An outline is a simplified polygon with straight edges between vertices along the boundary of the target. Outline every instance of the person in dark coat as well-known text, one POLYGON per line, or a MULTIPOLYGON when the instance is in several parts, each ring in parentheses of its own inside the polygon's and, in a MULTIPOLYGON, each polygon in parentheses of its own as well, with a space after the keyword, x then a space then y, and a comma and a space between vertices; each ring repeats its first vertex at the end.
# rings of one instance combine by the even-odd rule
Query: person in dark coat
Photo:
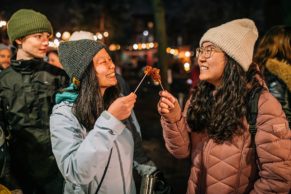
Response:
POLYGON ((254 61, 259 64, 264 74, 267 85, 271 94, 277 98, 281 105, 287 117, 289 122, 289 126, 291 126, 291 26, 278 25, 271 28, 261 39, 259 43, 254 57, 254 61))
POLYGON ((54 103, 54 94, 59 88, 64 87, 68 84, 68 76, 64 71, 49 64, 43 61, 48 48, 49 39, 53 32, 52 25, 45 15, 30 9, 20 9, 13 14, 8 22, 8 35, 11 42, 17 49, 16 60, 12 60, 11 68, 1 72, 0 79, 0 125, 9 138, 9 149, 11 156, 11 172, 16 178, 24 194, 59 194, 63 193, 63 179, 59 171, 54 157, 52 151, 49 128, 49 119, 54 103))

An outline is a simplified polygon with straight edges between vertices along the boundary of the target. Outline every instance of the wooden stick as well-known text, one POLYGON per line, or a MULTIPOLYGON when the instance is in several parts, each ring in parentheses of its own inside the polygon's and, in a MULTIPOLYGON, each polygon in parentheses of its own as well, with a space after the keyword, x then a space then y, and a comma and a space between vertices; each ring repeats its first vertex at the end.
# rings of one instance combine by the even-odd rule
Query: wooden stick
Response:
POLYGON ((145 78, 147 75, 148 74, 145 74, 142 79, 139 83, 137 87, 136 88, 133 93, 137 93, 136 92, 145 78))
POLYGON ((165 90, 160 80, 159 83, 163 91, 165 90))

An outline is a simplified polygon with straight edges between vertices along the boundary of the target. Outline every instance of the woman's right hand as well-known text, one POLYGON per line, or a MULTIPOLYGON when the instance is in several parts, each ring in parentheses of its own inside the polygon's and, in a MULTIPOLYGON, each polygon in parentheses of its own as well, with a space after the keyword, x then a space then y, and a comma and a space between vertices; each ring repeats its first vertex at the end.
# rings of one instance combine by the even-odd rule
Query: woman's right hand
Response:
POLYGON ((127 96, 125 96, 117 98, 113 103, 109 106, 108 111, 110 113, 119 120, 121 121, 128 118, 130 115, 136 101, 136 94, 132 93, 131 93, 127 96))
POLYGON ((181 110, 179 104, 177 100, 173 95, 166 91, 161 91, 159 94, 161 98, 160 99, 157 106, 159 114, 169 121, 170 122, 175 122, 180 119, 181 115, 181 110))

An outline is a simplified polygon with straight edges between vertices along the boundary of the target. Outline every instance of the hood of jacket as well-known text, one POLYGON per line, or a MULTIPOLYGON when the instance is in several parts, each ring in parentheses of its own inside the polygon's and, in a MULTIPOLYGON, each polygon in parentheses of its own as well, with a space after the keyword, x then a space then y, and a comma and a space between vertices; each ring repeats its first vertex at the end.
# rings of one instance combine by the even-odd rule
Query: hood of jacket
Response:
POLYGON ((266 63, 266 67, 269 72, 273 74, 281 80, 287 85, 289 91, 291 92, 291 65, 286 62, 277 60, 278 59, 268 59, 266 63))

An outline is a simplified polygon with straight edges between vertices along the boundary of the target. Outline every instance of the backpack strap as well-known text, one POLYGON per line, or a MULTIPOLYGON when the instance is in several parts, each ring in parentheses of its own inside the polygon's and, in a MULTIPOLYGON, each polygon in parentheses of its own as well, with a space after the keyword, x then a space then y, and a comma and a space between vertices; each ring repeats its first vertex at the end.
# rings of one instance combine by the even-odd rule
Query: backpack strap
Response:
POLYGON ((247 119, 249 125, 249 129, 251 136, 251 145, 254 151, 256 160, 257 168, 260 169, 260 164, 256 150, 256 145, 255 141, 256 131, 257 133, 256 123, 258 112, 258 104, 259 98, 263 89, 263 87, 259 87, 254 89, 248 94, 247 112, 248 110, 247 119))
POLYGON ((259 98, 263 89, 263 87, 259 87, 250 92, 249 96, 248 94, 247 112, 248 110, 247 119, 249 126, 249 130, 251 134, 251 139, 253 148, 255 148, 256 147, 255 142, 255 136, 257 131, 256 124, 257 117, 258 113, 258 104, 259 98))

